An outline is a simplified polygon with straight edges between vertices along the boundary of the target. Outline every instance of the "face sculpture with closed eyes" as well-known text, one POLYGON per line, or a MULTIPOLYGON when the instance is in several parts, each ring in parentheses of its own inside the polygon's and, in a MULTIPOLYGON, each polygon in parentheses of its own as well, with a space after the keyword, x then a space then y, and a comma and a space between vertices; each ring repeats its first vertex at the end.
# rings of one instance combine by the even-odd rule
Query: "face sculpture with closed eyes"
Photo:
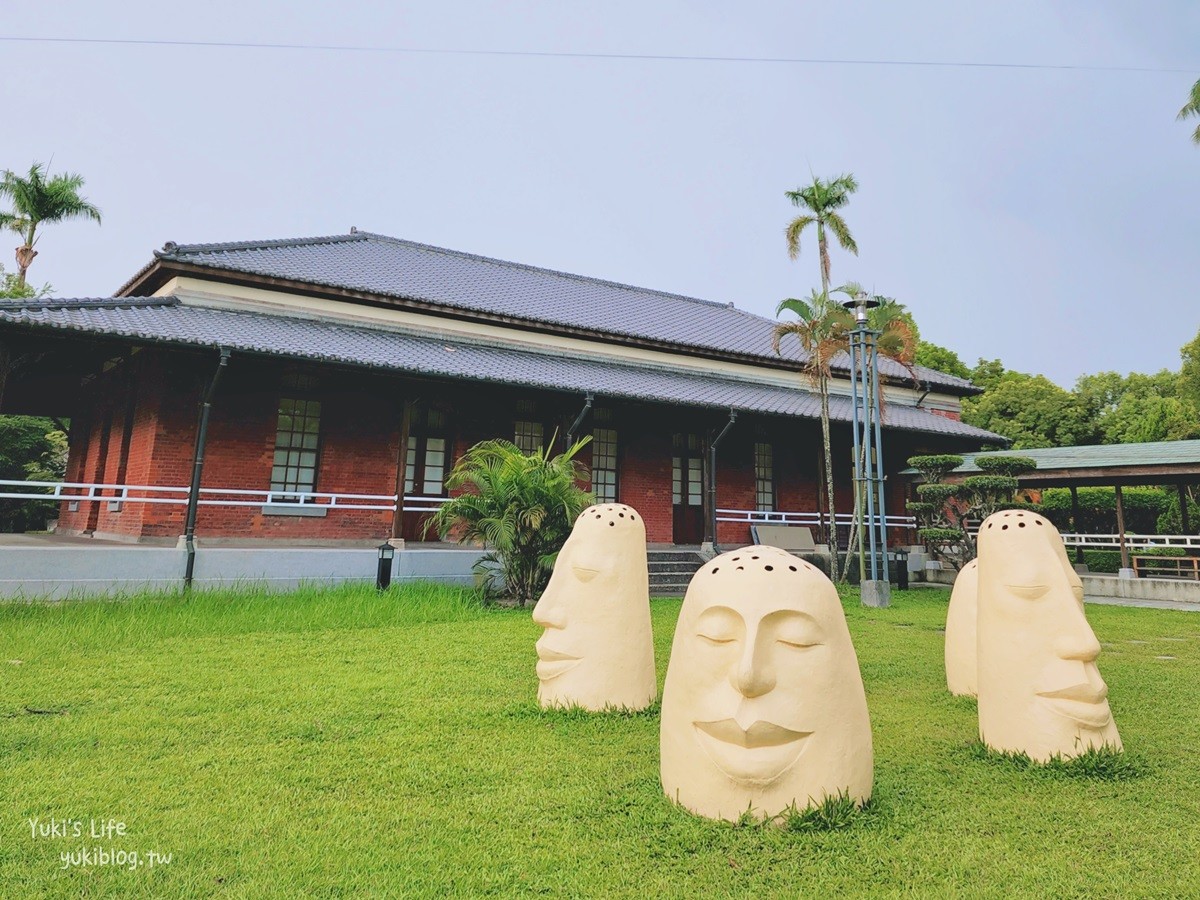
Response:
POLYGON ((870 797, 873 778, 872 742, 863 684, 839 598, 831 581, 817 568, 775 547, 752 546, 718 556, 697 572, 690 585, 678 620, 663 696, 661 732, 661 779, 666 796, 704 817, 734 821, 749 809, 758 818, 771 818, 794 804, 800 810, 844 792, 860 804, 870 797))
POLYGON ((1105 745, 1119 750, 1122 746, 1107 699, 1108 690, 1095 663, 1101 648, 1085 617, 1081 581, 1070 566, 1061 537, 1051 522, 1038 515, 1022 511, 1004 511, 991 515, 979 528, 978 659, 978 701, 981 740, 995 750, 1027 753, 1031 759, 1043 762, 1058 754, 1066 759, 1105 745))
POLYGON ((947 685, 951 693, 958 696, 977 696, 977 620, 978 560, 971 560, 961 570, 955 580, 948 608, 945 630, 945 644, 944 655, 947 685))
POLYGON ((611 708, 643 709, 658 696, 649 605, 649 587, 645 527, 636 511, 623 503, 592 506, 581 514, 558 556, 552 576, 533 613, 533 620, 545 629, 537 644, 538 700, 543 707, 577 706, 592 710, 611 708))

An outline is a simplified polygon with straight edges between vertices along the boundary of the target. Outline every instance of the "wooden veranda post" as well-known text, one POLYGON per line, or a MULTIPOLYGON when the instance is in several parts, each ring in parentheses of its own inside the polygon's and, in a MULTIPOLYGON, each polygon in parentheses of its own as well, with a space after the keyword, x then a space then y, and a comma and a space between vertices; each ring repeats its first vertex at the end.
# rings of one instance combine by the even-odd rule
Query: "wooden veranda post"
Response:
POLYGON ((393 541, 402 539, 403 533, 403 510, 405 499, 405 483, 406 477, 408 448, 413 406, 413 401, 407 399, 403 405, 398 446, 395 489, 396 499, 396 507, 393 514, 391 537, 393 541))
POLYGON ((1115 487, 1115 501, 1118 533, 1121 561, 1121 569, 1131 569, 1126 539, 1122 489, 1118 483, 1115 487))
POLYGON ((1188 500, 1186 487, 1181 480, 1177 486, 1181 517, 1181 529, 1184 535, 1191 535, 1191 526, 1187 500, 1188 500))

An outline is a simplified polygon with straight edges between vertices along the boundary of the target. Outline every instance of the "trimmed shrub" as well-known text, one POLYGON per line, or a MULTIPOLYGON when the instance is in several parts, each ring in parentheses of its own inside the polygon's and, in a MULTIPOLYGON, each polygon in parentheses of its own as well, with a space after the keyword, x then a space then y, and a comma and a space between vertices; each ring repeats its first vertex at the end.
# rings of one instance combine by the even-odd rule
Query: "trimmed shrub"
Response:
POLYGON ((923 484, 917 486, 916 490, 922 501, 933 505, 939 511, 943 505, 961 489, 959 485, 941 484, 923 484))
MULTIPOLYGON (((1121 558, 1120 551, 1116 549, 1085 549, 1083 553, 1085 563, 1088 567, 1090 572, 1116 574, 1121 566, 1121 558)), ((1130 555, 1173 557, 1181 557, 1186 555, 1185 549, 1177 547, 1165 547, 1159 548, 1131 550, 1130 555)), ((1069 550, 1072 562, 1074 558, 1074 552, 1069 550)))
POLYGON ((1012 456, 995 456, 991 457, 977 457, 974 461, 976 465, 984 474, 1006 476, 1017 476, 1034 471, 1037 467, 1036 461, 1028 457, 1012 456))
POLYGON ((917 469, 928 482, 940 482, 944 477, 963 463, 963 457, 950 454, 942 454, 940 455, 926 455, 910 457, 907 461, 910 466, 917 469))
POLYGON ((977 494, 987 495, 1000 493, 1010 495, 1018 489, 1018 480, 1013 477, 998 475, 979 475, 965 478, 962 483, 967 489, 977 494))

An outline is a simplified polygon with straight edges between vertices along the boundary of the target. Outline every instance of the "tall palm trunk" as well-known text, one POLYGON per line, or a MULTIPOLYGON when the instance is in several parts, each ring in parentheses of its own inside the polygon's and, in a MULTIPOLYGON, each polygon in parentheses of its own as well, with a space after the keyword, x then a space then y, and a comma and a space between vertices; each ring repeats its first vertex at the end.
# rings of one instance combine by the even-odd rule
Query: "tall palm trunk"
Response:
MULTIPOLYGON (((830 425, 828 379, 823 373, 819 375, 818 385, 821 401, 821 419, 824 461, 827 534, 826 539, 835 560, 837 551, 837 535, 836 508, 834 504, 834 484, 832 468, 831 432, 830 425)), ((836 572, 836 561, 833 568, 836 572)))
MULTIPOLYGON (((821 419, 826 487, 825 499, 827 530, 826 540, 836 561, 837 540, 836 507, 834 497, 834 484, 829 404, 829 380, 824 371, 824 361, 818 361, 820 368, 818 375, 818 388, 821 404, 821 419)), ((823 297, 828 301, 829 293, 829 263, 827 239, 823 222, 818 218, 817 227, 820 271, 823 297)))
POLYGON ((17 247, 15 252, 18 269, 18 284, 22 289, 26 284, 27 270, 38 253, 34 248, 35 226, 31 225, 28 233, 24 235, 24 242, 22 246, 17 247))

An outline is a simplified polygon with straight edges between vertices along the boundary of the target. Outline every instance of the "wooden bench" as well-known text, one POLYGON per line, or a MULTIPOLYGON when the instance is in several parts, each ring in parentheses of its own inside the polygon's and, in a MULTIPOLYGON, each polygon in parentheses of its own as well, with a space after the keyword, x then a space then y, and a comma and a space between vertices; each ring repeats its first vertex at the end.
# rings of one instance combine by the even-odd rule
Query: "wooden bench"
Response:
POLYGON ((810 528, 804 526, 782 525, 751 525, 751 534, 753 541, 757 544, 776 547, 795 554, 812 554, 829 555, 829 549, 827 545, 815 543, 810 528))
POLYGON ((1200 557, 1170 557, 1151 555, 1135 555, 1131 557, 1134 570, 1137 577, 1177 578, 1200 580, 1200 557))

